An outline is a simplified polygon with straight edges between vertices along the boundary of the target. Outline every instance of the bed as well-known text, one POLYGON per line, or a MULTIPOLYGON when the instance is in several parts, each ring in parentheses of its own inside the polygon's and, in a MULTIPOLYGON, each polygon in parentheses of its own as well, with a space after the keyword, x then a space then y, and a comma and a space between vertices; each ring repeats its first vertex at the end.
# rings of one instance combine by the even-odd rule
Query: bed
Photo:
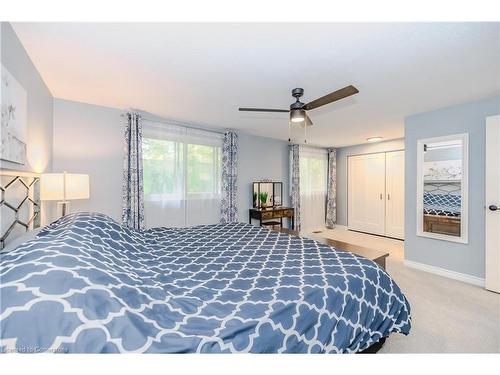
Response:
POLYGON ((428 232, 460 236, 461 230, 461 195, 445 194, 440 194, 424 193, 424 231, 428 232))
POLYGON ((114 353, 119 352, 178 353, 352 353, 368 350, 394 332, 409 334, 411 325, 410 305, 398 286, 385 271, 369 260, 315 241, 243 223, 233 223, 183 228, 159 228, 137 231, 122 226, 105 215, 94 213, 79 213, 66 216, 42 229, 35 238, 0 254, 1 270, 0 352, 114 353))
POLYGON ((444 194, 440 194, 424 193, 424 214, 438 216, 452 217, 456 217, 460 218, 461 212, 461 195, 444 194))

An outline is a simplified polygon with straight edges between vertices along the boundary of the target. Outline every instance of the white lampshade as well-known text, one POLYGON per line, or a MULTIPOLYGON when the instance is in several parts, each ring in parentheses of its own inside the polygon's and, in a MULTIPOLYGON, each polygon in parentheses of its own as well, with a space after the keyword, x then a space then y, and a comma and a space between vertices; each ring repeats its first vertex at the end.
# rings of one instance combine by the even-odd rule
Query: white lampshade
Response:
POLYGON ((40 181, 40 200, 64 200, 64 173, 49 173, 47 174, 42 174, 40 181))
POLYGON ((41 200, 63 200, 88 199, 90 195, 89 192, 89 175, 85 174, 55 173, 41 174, 40 187, 40 192, 41 200))

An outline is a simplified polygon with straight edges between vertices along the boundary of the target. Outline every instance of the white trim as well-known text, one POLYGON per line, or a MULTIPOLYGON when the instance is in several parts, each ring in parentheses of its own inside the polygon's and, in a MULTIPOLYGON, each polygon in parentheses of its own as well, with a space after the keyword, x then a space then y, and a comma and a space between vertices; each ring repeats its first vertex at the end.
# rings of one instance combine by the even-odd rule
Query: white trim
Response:
POLYGON ((489 290, 500 293, 500 237, 497 230, 500 226, 500 213, 490 211, 488 207, 492 204, 498 205, 500 201, 500 155, 498 151, 500 147, 500 115, 486 117, 486 145, 485 149, 486 161, 485 166, 486 170, 485 187, 485 200, 486 204, 485 215, 485 245, 486 250, 485 255, 485 287, 489 290))
POLYGON ((333 228, 329 228, 325 226, 326 227, 320 227, 316 228, 306 231, 306 233, 311 233, 314 231, 324 231, 338 229, 344 230, 348 230, 347 226, 343 225, 334 224, 334 226, 333 228))
POLYGON ((337 229, 348 230, 348 227, 345 225, 343 225, 335 224, 333 229, 337 229))
POLYGON ((468 148, 469 133, 463 133, 452 135, 432 138, 420 139, 417 142, 417 164, 416 193, 417 236, 425 237, 447 241, 468 244, 468 187, 469 183, 468 172, 469 157, 468 148), (452 141, 455 140, 462 140, 462 167, 461 200, 461 236, 457 237, 449 235, 425 232, 423 229, 423 187, 424 183, 423 178, 424 146, 427 143, 452 141))
POLYGON ((404 260, 404 264, 409 267, 426 272, 449 278, 484 288, 485 284, 485 279, 478 277, 450 270, 445 269, 438 267, 422 263, 412 261, 408 260, 404 260))
POLYGON ((13 170, 5 168, 0 168, 0 176, 22 177, 38 177, 42 176, 38 173, 33 172, 29 172, 13 170))

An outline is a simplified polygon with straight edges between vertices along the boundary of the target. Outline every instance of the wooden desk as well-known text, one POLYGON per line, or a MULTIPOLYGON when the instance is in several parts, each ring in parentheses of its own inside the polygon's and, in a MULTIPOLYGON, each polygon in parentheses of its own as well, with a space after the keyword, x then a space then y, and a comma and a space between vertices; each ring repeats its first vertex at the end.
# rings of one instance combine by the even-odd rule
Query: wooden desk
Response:
POLYGON ((424 231, 427 232, 455 236, 460 237, 461 227, 461 217, 452 217, 442 216, 436 215, 424 214, 424 231))
POLYGON ((283 229, 283 218, 289 218, 291 221, 291 227, 294 228, 294 209, 290 207, 281 207, 274 207, 263 209, 259 208, 255 208, 249 209, 249 223, 251 224, 253 219, 259 220, 259 226, 273 226, 278 225, 283 229))
MULTIPOLYGON (((303 235, 303 236, 328 245, 333 247, 337 250, 342 251, 348 251, 353 253, 364 257, 373 261, 378 264, 381 268, 385 270, 386 266, 386 259, 389 255, 389 252, 382 251, 360 246, 353 244, 335 240, 322 237, 313 234, 311 235, 303 235)), ((277 229, 277 231, 291 235, 298 235, 300 234, 296 231, 284 228, 277 229)))

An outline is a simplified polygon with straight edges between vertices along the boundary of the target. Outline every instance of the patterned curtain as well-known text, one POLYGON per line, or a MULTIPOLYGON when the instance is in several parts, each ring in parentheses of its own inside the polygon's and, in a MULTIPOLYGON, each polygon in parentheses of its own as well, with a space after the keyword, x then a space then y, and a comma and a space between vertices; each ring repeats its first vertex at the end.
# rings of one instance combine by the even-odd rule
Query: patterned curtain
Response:
POLYGON ((336 163, 337 149, 331 148, 326 151, 328 151, 328 170, 327 193, 326 216, 326 228, 334 228, 336 221, 336 163))
POLYGON ((127 122, 125 132, 125 153, 123 171, 122 194, 122 223, 127 226, 134 229, 144 229, 144 208, 143 185, 142 148, 142 127, 140 115, 133 113, 126 113, 127 122))
POLYGON ((220 223, 234 222, 238 221, 237 202, 237 141, 238 137, 236 133, 232 131, 229 131, 224 134, 222 150, 222 189, 221 212, 220 223))
POLYGON ((291 164, 290 162, 291 174, 291 183, 290 198, 291 204, 294 209, 294 226, 293 230, 300 231, 301 227, 300 218, 300 183, 299 160, 299 145, 291 145, 290 147, 291 153, 290 151, 291 164))

